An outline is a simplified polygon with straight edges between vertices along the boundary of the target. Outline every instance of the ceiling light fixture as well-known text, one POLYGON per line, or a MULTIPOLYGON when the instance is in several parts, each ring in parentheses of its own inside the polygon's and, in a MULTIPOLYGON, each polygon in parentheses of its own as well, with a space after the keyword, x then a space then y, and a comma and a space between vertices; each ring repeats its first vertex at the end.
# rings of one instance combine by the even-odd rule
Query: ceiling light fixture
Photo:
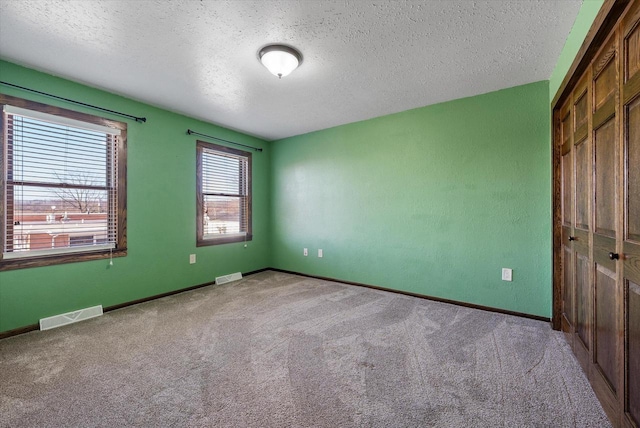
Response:
POLYGON ((259 50, 258 56, 262 64, 273 74, 279 78, 289 75, 294 70, 302 63, 302 56, 299 51, 291 47, 283 45, 274 44, 272 45, 268 45, 259 50))

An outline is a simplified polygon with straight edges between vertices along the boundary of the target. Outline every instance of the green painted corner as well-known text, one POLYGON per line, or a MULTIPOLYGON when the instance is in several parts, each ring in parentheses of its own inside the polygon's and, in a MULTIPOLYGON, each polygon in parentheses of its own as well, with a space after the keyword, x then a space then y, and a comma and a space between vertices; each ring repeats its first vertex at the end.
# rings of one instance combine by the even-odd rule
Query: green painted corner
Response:
MULTIPOLYGON (((128 213, 127 224, 128 256, 113 260, 113 267, 105 260, 0 272, 0 332, 34 324, 41 318, 99 304, 105 307, 213 281, 216 276, 239 271, 248 272, 270 266, 270 143, 216 126, 7 62, 0 62, 0 80, 148 118, 146 123, 128 122, 128 213), (195 137, 185 134, 188 129, 249 145, 262 147, 264 151, 253 154, 253 226, 254 238, 245 249, 242 243, 196 248, 195 216, 195 137), (197 254, 197 264, 189 265, 189 254, 197 254)), ((0 87, 3 93, 98 115, 104 114, 4 86, 0 87)))
POLYGON ((551 240, 549 104, 548 82, 544 81, 426 107, 277 141, 272 145, 272 238, 274 267, 379 286, 547 317, 551 315, 551 240), (501 282, 502 267, 513 268, 514 282, 501 282), (317 258, 318 248, 324 249, 324 258, 317 258), (309 257, 303 257, 303 248, 309 248, 309 257))
POLYGON ((580 10, 555 66, 549 81, 549 101, 553 100, 561 84, 580 48, 588 32, 604 1, 605 0, 584 0, 580 10))

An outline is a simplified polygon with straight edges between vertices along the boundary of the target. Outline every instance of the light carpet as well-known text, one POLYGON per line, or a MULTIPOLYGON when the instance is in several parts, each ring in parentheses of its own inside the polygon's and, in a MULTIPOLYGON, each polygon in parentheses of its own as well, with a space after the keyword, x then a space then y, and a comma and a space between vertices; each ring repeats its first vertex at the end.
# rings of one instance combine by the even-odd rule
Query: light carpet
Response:
POLYGON ((266 271, 223 286, 210 286, 107 313, 101 317, 49 331, 29 333, 0 341, 0 427, 513 427, 610 427, 607 419, 561 333, 552 331, 547 323, 426 300, 387 292, 271 271, 266 271))

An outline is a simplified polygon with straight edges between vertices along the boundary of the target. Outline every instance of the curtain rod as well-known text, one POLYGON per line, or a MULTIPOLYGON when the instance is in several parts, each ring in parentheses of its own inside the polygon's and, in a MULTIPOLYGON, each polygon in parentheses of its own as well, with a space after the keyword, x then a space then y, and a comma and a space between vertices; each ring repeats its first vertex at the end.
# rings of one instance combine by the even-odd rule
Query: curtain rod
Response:
POLYGON ((147 119, 144 117, 138 117, 93 105, 81 102, 58 96, 32 89, 24 87, 3 81, 0 81, 0 84, 6 85, 26 91, 38 94, 65 101, 71 103, 114 114, 132 119, 138 122, 146 122, 147 119))
POLYGON ((255 151, 259 151, 261 152, 264 150, 261 148, 259 148, 234 142, 216 137, 196 132, 189 129, 187 129, 187 134, 190 135, 198 135, 202 137, 208 138, 227 143, 252 149, 255 151))

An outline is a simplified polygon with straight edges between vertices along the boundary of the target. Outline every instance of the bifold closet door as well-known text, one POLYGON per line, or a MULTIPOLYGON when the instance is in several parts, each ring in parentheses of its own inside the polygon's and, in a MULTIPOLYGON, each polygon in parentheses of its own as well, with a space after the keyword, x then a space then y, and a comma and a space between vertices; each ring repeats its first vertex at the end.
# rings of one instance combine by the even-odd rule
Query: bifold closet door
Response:
POLYGON ((561 328, 566 334, 568 342, 573 345, 573 336, 575 332, 574 275, 574 253, 573 246, 574 236, 573 213, 575 196, 573 172, 573 150, 572 111, 569 100, 561 109, 560 141, 562 146, 561 151, 561 200, 562 206, 561 211, 562 233, 562 263, 563 267, 561 300, 562 304, 561 312, 562 316, 561 328))
POLYGON ((575 87, 572 98, 573 136, 574 190, 574 233, 572 241, 573 249, 573 265, 575 305, 575 325, 574 352, 584 369, 588 370, 590 351, 593 345, 592 340, 592 316, 593 306, 592 277, 590 258, 590 233, 592 228, 591 213, 591 186, 589 178, 592 170, 592 146, 588 131, 589 127, 589 79, 590 73, 586 74, 575 87))
POLYGON ((621 365, 622 361, 620 353, 623 293, 619 278, 620 258, 618 244, 620 229, 617 206, 621 195, 619 182, 620 162, 620 117, 618 109, 620 79, 619 72, 619 58, 618 33, 614 32, 601 50, 592 65, 593 114, 592 121, 593 155, 593 182, 592 200, 594 225, 593 230, 593 263, 590 269, 593 275, 594 311, 593 315, 594 327, 591 380, 604 406, 610 413, 619 414, 619 403, 622 390, 621 365))
POLYGON ((554 106, 554 189, 555 239, 554 260, 561 263, 554 276, 554 318, 556 309, 561 321, 554 326, 561 327, 603 407, 615 427, 640 428, 640 0, 607 0, 603 6, 607 16, 602 17, 600 29, 589 48, 593 52, 580 61, 579 68, 554 106))
POLYGON ((624 377, 625 391, 622 403, 624 411, 623 422, 627 427, 640 426, 640 4, 637 2, 627 14, 622 23, 622 49, 623 65, 621 71, 623 76, 621 88, 622 99, 623 143, 622 163, 623 173, 623 235, 622 251, 623 257, 622 265, 625 308, 624 313, 624 343, 620 351, 624 353, 624 377))

